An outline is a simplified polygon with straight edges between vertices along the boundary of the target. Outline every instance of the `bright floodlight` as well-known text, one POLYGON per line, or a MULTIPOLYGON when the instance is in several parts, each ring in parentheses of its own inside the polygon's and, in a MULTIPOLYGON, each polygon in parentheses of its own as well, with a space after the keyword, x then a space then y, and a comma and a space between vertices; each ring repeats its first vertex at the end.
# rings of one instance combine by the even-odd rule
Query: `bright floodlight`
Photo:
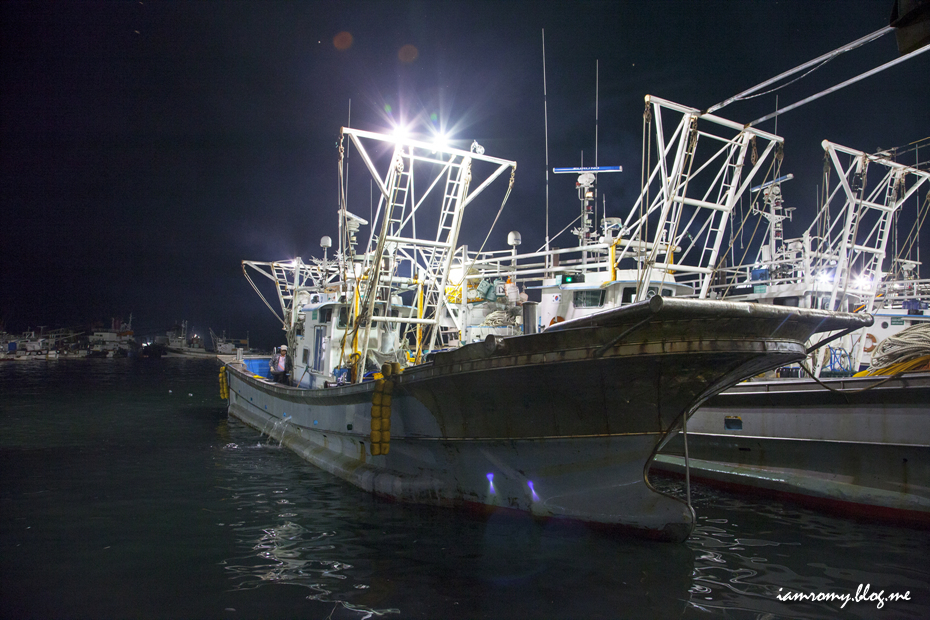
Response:
POLYGON ((401 125, 396 125, 393 130, 393 134, 396 139, 400 141, 404 140, 408 138, 409 133, 407 128, 401 125))
POLYGON ((449 142, 449 138, 447 134, 439 132, 434 135, 433 140, 433 145, 438 149, 444 149, 448 147, 449 142))

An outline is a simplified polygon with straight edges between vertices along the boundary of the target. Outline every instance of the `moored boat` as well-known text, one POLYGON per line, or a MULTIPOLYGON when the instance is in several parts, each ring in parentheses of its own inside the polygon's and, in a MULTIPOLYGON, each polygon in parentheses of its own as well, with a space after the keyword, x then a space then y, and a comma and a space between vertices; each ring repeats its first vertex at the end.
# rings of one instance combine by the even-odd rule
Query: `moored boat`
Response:
POLYGON ((875 518, 930 526, 930 408, 930 371, 884 376, 822 379, 822 385, 804 378, 748 382, 734 387, 709 400, 688 422, 686 460, 683 436, 675 437, 656 459, 655 468, 683 474, 687 463, 691 477, 730 488, 772 495, 842 514, 875 518))
POLYGON ((157 339, 155 344, 160 344, 164 345, 165 351, 165 355, 172 356, 180 356, 204 358, 210 358, 215 357, 216 353, 208 351, 204 348, 202 338, 197 334, 191 334, 188 338, 187 321, 185 320, 168 331, 164 339, 157 339))
POLYGON ((367 222, 346 210, 346 191, 340 191, 340 244, 335 259, 243 264, 274 283, 293 371, 283 384, 272 380, 267 356, 226 356, 220 383, 232 415, 278 439, 307 460, 367 491, 397 500, 441 505, 522 510, 540 517, 575 519, 667 540, 687 539, 696 518, 689 503, 654 490, 646 477, 654 455, 703 401, 752 375, 806 358, 814 334, 857 330, 872 323, 870 315, 704 300, 713 271, 705 265, 671 260, 689 255, 686 240, 705 263, 717 260, 728 211, 748 184, 739 165, 756 139, 769 142, 750 177, 780 141, 778 137, 652 97, 653 108, 681 114, 679 148, 696 158, 695 144, 683 137, 702 120, 732 132, 714 158, 722 161, 716 203, 698 180, 690 185, 706 192, 700 201, 684 195, 694 174, 682 168, 683 152, 658 148, 677 164, 657 166, 665 191, 650 204, 645 193, 637 207, 643 216, 622 226, 604 219, 604 239, 590 235, 591 198, 580 191, 583 212, 578 249, 516 254, 520 236, 511 234, 511 251, 469 251, 458 238, 465 208, 509 168, 512 187, 515 162, 485 156, 476 142, 469 151, 347 128, 340 135, 340 176, 343 180, 343 139, 349 136, 381 193, 366 252, 355 252, 356 237, 367 222), (439 186, 433 233, 417 235, 416 214, 425 212, 426 193, 439 186), (516 288, 540 282, 545 317, 516 288), (431 182, 413 184, 414 167, 437 171, 431 182), (625 260, 633 264, 628 296, 618 266, 625 260), (364 141, 376 143, 384 155, 380 172, 364 141), (710 219, 703 220, 677 207, 685 203, 710 219), (645 226, 650 213, 661 217, 658 228, 645 226), (688 218, 701 232, 685 237, 688 218), (481 164, 490 171, 482 179, 477 172, 481 164), (414 200, 413 188, 429 188, 414 200))
MULTIPOLYGON (((707 402, 692 416, 687 435, 690 475, 725 486, 777 495, 839 512, 930 525, 930 408, 930 318, 925 314, 930 298, 928 282, 919 278, 918 225, 930 207, 930 173, 916 164, 906 165, 895 151, 869 154, 825 141, 823 145, 836 173, 836 191, 826 199, 802 238, 782 241, 780 223, 785 217, 777 184, 767 187, 765 214, 772 225, 754 262, 727 270, 718 290, 733 292, 727 299, 746 299, 812 307, 835 307, 864 310, 876 317, 873 326, 849 333, 809 359, 734 387, 707 402), (918 209, 909 235, 897 232, 897 218, 908 201, 918 209), (892 239, 903 239, 892 261, 885 258, 892 239), (832 196, 839 196, 840 209, 830 206, 832 196)), ((685 437, 677 437, 657 457, 656 468, 683 473, 685 466, 685 437)))

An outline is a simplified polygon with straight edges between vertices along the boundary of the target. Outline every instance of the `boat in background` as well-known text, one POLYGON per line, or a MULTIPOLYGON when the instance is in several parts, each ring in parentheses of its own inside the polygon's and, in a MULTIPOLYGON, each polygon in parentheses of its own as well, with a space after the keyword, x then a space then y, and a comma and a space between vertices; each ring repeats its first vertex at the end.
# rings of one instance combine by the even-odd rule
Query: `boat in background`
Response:
POLYGON ((198 334, 193 334, 188 337, 187 330, 187 321, 185 320, 178 324, 168 331, 164 339, 160 338, 155 341, 155 345, 164 345, 165 350, 164 356, 168 357, 175 356, 180 356, 204 358, 215 357, 215 352, 208 351, 204 348, 202 339, 198 334))
POLYGON ((41 327, 38 335, 33 331, 28 331, 19 336, 15 336, 4 332, 0 335, 0 361, 21 361, 38 360, 75 359, 87 357, 89 353, 87 346, 78 339, 84 334, 75 332, 71 329, 67 328, 56 329, 48 331, 41 327))
MULTIPOLYGON (((849 376, 868 366, 877 343, 912 325, 930 324, 930 281, 919 277, 918 229, 930 210, 930 172, 901 162, 903 155, 897 149, 871 154, 824 140, 825 161, 830 161, 829 176, 825 167, 823 200, 801 237, 784 239, 784 222, 792 219, 792 208, 785 207, 780 186, 793 178, 789 173, 750 190, 756 197, 742 218, 741 229, 757 231, 742 243, 743 255, 736 258, 737 247, 727 255, 728 266, 717 268, 710 294, 715 298, 807 308, 824 308, 872 314, 876 320, 870 328, 844 335, 806 365, 812 376, 849 376), (913 207, 913 225, 907 235, 898 231, 898 221, 907 206, 913 207)), ((801 376, 799 365, 785 375, 801 376)))
POLYGON ((745 378, 807 357, 815 334, 850 332, 872 324, 868 315, 707 299, 729 216, 744 191, 782 142, 778 136, 654 97, 647 97, 658 153, 646 187, 625 219, 603 218, 598 235, 593 169, 579 170, 580 225, 575 230, 579 247, 518 254, 519 234, 509 234, 510 250, 470 250, 459 237, 464 215, 482 209, 475 199, 507 171, 511 172, 501 211, 513 186, 515 162, 487 156, 476 142, 469 151, 343 127, 339 139, 340 239, 335 258, 328 259, 329 237, 322 238, 323 259, 243 262, 247 278, 256 273, 271 282, 279 304, 292 370, 283 383, 271 379, 267 356, 227 356, 219 381, 231 415, 274 437, 312 463, 368 491, 397 500, 451 506, 525 511, 537 517, 574 519, 665 540, 685 540, 696 520, 689 502, 654 490, 647 477, 653 458, 700 404, 745 378), (373 223, 347 211, 343 152, 348 136, 381 192, 373 223), (362 226, 370 226, 365 251, 355 251, 362 226), (531 302, 518 290, 540 290, 541 303, 531 302))
POLYGON ((843 307, 875 313, 875 324, 836 340, 823 354, 740 384, 707 401, 688 422, 687 433, 670 442, 656 460, 655 468, 689 475, 720 485, 778 495, 839 512, 930 525, 930 345, 930 318, 925 313, 930 301, 930 281, 917 278, 917 232, 930 206, 930 172, 892 160, 888 152, 871 155, 824 141, 824 147, 838 177, 835 187, 802 238, 781 242, 780 221, 786 218, 777 184, 765 188, 765 214, 772 226, 755 262, 725 272, 717 290, 736 292, 725 297, 812 307, 843 307), (899 246, 900 253, 886 266, 886 255, 897 217, 907 199, 918 204, 914 227, 899 246), (830 215, 831 197, 841 195, 844 203, 830 215), (867 177, 870 167, 882 173, 867 177))
POLYGON ((228 355, 235 354, 237 349, 241 349, 248 354, 252 352, 248 336, 246 339, 239 339, 227 338, 224 331, 222 335, 218 336, 212 329, 209 330, 213 347, 213 353, 220 355, 228 355))
POLYGON ((930 414, 926 403, 930 401, 930 372, 926 371, 898 375, 822 379, 821 384, 803 379, 751 381, 740 384, 709 400, 689 420, 686 435, 679 435, 663 449, 653 465, 658 469, 683 475, 687 467, 692 478, 726 487, 788 498, 796 502, 845 514, 930 526, 930 414))
POLYGON ((127 322, 113 318, 109 329, 95 329, 88 338, 88 357, 127 357, 139 347, 135 341, 132 326, 132 314, 127 322))

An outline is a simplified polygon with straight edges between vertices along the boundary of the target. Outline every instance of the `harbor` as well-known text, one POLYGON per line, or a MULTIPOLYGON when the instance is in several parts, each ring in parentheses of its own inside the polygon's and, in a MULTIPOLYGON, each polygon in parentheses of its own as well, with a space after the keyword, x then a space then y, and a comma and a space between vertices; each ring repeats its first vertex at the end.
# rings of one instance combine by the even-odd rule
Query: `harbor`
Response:
POLYGON ((927 124, 930 21, 926 0, 748 3, 525 2, 221 2, 40 4, 15 0, 0 4, 1 75, 0 378, 0 618, 450 618, 767 620, 930 617, 930 353, 930 137, 927 124))

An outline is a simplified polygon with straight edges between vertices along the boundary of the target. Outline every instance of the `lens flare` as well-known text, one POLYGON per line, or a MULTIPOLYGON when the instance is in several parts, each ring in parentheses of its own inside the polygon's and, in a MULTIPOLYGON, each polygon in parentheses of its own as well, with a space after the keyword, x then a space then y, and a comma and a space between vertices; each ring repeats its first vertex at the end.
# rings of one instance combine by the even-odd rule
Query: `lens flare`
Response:
POLYGON ((340 51, 344 51, 348 49, 352 46, 354 40, 352 34, 346 31, 343 31, 334 36, 333 40, 333 44, 336 49, 340 51))
POLYGON ((415 46, 408 44, 400 48, 398 52, 398 57, 401 62, 407 64, 414 62, 418 56, 418 50, 415 46))

